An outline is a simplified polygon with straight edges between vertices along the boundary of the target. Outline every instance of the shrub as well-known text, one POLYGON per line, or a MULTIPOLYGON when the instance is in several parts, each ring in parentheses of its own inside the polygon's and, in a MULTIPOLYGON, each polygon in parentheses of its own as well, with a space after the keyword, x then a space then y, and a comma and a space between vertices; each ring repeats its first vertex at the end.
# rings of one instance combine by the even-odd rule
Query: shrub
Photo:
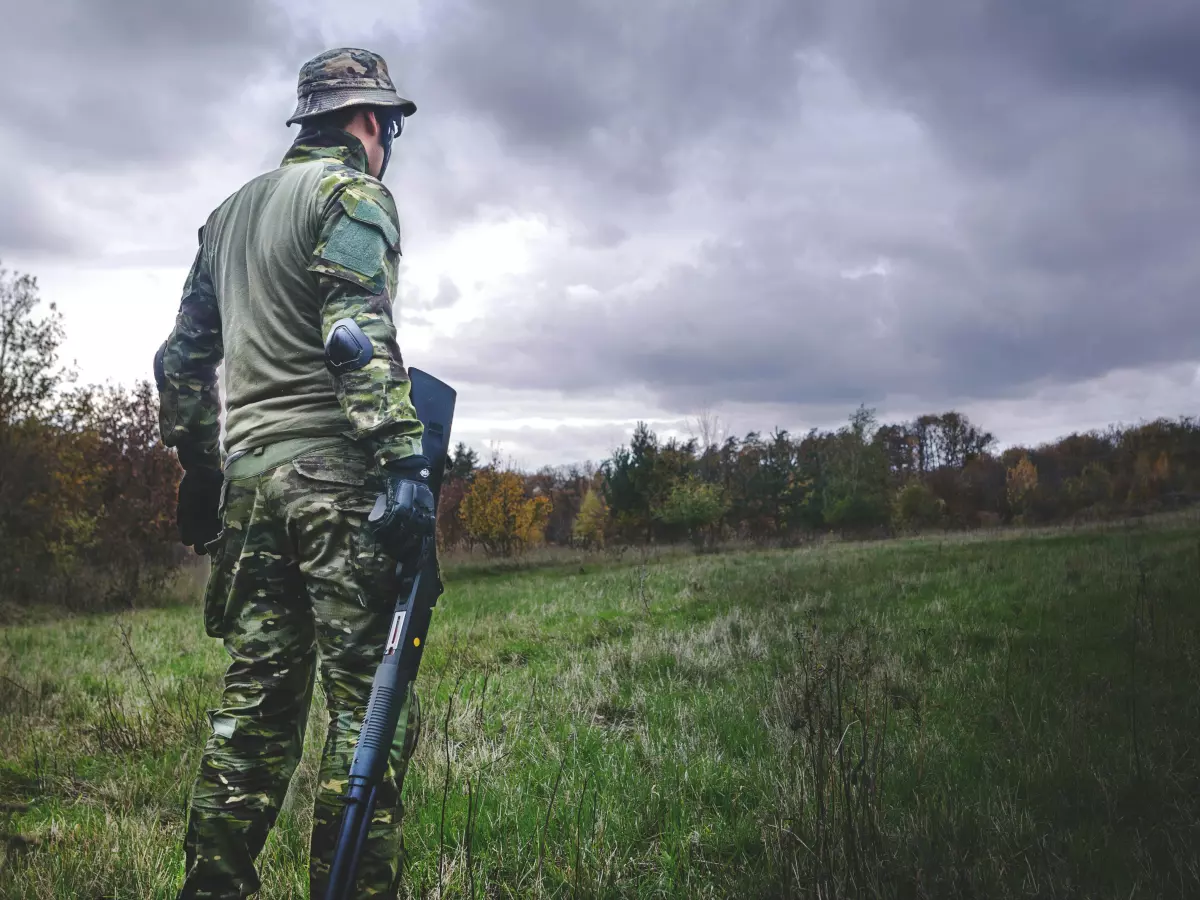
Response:
POLYGON ((907 484, 897 492, 893 502, 893 524, 899 530, 911 531, 936 527, 944 523, 946 505, 925 482, 914 480, 907 484))
POLYGON ((1007 499, 1016 521, 1023 522, 1027 520, 1033 510, 1036 490, 1038 486, 1038 470, 1028 455, 1022 455, 1015 465, 1008 470, 1006 479, 1007 499))
POLYGON ((692 476, 676 482, 661 506, 655 513, 655 517, 667 524, 683 527, 698 548, 713 543, 721 519, 729 507, 719 486, 702 481, 698 477, 692 476))
POLYGON ((551 510, 551 501, 543 496, 525 497, 523 478, 517 473, 488 467, 477 472, 460 505, 460 515, 469 539, 481 545, 489 556, 516 556, 540 542, 551 510))
POLYGON ((606 542, 606 535, 608 524, 608 511, 602 499, 595 490, 587 490, 572 528, 573 541, 587 548, 603 548, 606 542))

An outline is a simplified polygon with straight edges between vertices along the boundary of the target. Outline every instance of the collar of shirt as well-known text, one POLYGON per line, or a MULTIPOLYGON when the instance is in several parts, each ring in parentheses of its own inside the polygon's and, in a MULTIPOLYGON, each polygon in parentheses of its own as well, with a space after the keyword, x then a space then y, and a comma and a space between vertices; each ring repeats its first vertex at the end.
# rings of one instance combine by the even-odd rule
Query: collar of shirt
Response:
POLYGON ((304 162, 320 159, 332 159, 364 173, 368 171, 368 160, 365 148, 360 140, 348 132, 334 130, 320 132, 302 131, 283 159, 282 165, 304 162))

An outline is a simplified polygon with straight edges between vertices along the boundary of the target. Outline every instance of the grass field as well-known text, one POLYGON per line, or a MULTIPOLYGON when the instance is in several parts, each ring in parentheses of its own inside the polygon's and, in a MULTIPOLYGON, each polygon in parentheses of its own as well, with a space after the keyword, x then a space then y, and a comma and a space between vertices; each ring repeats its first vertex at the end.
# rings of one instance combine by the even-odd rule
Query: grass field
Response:
MULTIPOLYGON (((1193 518, 1091 531, 929 539, 625 562, 585 559, 501 572, 477 563, 451 568, 420 675, 425 725, 406 791, 410 890, 422 897, 1200 897, 1200 520, 1193 518)), ((204 637, 198 609, 187 606, 9 627, 0 636, 0 898, 168 898, 179 882, 186 801, 224 661, 221 646, 204 637)), ((315 716, 288 806, 261 860, 265 898, 306 897, 306 803, 311 794, 319 725, 315 716)))

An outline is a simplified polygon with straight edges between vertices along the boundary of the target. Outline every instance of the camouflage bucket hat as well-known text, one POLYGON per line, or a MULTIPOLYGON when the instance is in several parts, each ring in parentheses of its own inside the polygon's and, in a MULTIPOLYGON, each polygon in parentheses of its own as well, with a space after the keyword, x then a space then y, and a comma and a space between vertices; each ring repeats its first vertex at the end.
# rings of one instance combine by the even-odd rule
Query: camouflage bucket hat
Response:
POLYGON ((416 110, 415 103, 398 95, 383 58, 372 51, 352 48, 341 48, 327 51, 306 62, 300 70, 297 91, 298 100, 296 108, 287 124, 292 124, 313 116, 350 106, 363 104, 399 107, 403 116, 412 115, 416 110))

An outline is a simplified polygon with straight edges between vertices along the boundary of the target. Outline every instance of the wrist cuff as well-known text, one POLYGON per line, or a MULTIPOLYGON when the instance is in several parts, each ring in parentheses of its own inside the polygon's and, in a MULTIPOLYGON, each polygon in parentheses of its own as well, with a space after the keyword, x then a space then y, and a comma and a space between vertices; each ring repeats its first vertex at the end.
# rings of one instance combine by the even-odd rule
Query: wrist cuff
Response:
POLYGON ((383 467, 390 473, 414 480, 427 481, 431 467, 430 461, 423 455, 416 454, 390 461, 383 467))
POLYGON ((208 447, 200 447, 193 445, 180 445, 177 449, 180 465, 186 470, 190 470, 202 468, 210 468, 218 471, 222 468, 219 451, 215 445, 208 447))
POLYGON ((377 463, 382 467, 388 468, 394 463, 400 462, 411 457, 422 455, 422 440, 418 437, 406 437, 397 440, 393 439, 383 443, 375 443, 374 454, 377 463))

